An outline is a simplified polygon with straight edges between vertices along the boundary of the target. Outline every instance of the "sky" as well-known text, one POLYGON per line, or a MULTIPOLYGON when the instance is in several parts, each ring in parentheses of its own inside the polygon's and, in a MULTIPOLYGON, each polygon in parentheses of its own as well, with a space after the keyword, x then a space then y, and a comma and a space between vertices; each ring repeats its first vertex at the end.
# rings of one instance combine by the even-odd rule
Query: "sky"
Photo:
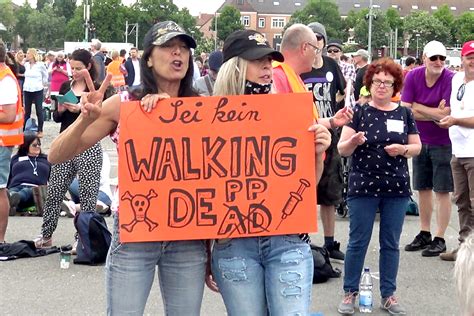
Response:
MULTIPOLYGON (((191 14, 191 15, 196 16, 200 13, 214 13, 224 2, 224 0, 173 0, 174 4, 180 8, 187 7, 191 14)), ((13 0, 13 2, 19 5, 23 4, 25 0, 13 0)), ((34 7, 36 6, 36 0, 28 0, 30 4, 34 7)), ((122 0, 123 3, 129 3, 134 0, 122 0)))

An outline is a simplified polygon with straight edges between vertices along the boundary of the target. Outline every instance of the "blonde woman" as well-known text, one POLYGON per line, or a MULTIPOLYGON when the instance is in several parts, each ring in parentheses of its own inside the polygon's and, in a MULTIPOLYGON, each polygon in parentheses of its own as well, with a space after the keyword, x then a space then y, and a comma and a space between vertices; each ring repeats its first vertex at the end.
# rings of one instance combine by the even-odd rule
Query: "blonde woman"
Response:
POLYGON ((44 87, 48 82, 48 72, 45 64, 41 62, 36 49, 29 48, 26 55, 25 72, 25 79, 23 87, 24 95, 25 116, 24 118, 25 124, 30 117, 32 104, 35 103, 36 115, 38 119, 38 137, 43 137, 43 125, 44 121, 42 103, 43 105, 44 91, 44 87))
MULTIPOLYGON (((223 239, 217 240, 212 252, 212 274, 223 298, 228 315, 308 315, 311 304, 311 297, 313 273, 313 259, 310 245, 302 240, 297 234, 286 235, 223 239)), ((264 35, 252 30, 235 31, 226 39, 223 49, 223 63, 218 74, 214 89, 214 95, 232 95, 269 94, 272 89, 272 60, 283 62, 284 58, 282 54, 269 47, 268 43, 259 41, 264 35)), ((330 135, 327 129, 320 125, 313 125, 311 129, 316 131, 316 149, 318 153, 318 165, 322 166, 322 154, 330 145, 330 135)))

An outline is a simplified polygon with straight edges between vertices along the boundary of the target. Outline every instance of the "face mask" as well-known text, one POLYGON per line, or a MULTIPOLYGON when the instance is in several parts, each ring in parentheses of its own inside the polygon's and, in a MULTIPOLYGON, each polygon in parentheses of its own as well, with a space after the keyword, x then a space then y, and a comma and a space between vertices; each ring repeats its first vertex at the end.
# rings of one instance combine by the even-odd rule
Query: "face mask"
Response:
POLYGON ((248 95, 257 94, 268 94, 271 90, 271 83, 265 84, 261 84, 246 80, 244 94, 248 95))

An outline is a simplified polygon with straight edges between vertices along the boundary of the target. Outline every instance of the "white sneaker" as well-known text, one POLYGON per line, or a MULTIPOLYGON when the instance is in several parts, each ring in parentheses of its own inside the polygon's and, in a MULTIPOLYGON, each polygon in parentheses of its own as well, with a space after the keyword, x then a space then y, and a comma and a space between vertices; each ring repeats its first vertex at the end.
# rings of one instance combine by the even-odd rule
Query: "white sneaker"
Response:
POLYGON ((76 212, 76 206, 74 202, 73 201, 63 200, 61 204, 61 213, 63 213, 64 212, 67 217, 72 218, 75 216, 76 212))

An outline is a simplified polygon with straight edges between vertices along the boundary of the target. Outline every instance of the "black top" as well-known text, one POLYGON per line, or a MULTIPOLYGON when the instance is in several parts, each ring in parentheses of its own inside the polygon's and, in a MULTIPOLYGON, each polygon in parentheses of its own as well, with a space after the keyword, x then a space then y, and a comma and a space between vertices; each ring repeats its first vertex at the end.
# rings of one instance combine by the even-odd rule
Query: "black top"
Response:
MULTIPOLYGON (((73 113, 66 109, 65 111, 61 113, 58 111, 58 107, 56 107, 56 108, 53 112, 53 118, 55 122, 60 123, 61 123, 60 129, 60 133, 63 131, 75 121, 80 114, 81 113, 73 113)), ((59 92, 59 94, 64 95, 70 90, 71 90, 71 81, 65 81, 61 86, 59 92)), ((75 95, 80 99, 81 95, 75 95)))
POLYGON ((359 99, 360 91, 361 89, 364 85, 363 81, 365 74, 366 71, 368 67, 368 65, 365 65, 365 66, 356 70, 356 79, 354 85, 354 97, 356 101, 359 99))
POLYGON ((375 108, 367 104, 354 107, 354 114, 353 119, 347 126, 358 132, 365 132, 366 142, 356 148, 352 155, 349 177, 348 196, 364 196, 387 197, 411 196, 409 171, 406 157, 399 155, 393 158, 385 151, 384 147, 391 144, 408 144, 408 135, 413 134, 418 134, 414 117, 410 109, 400 106, 391 111, 383 111, 375 108))
POLYGON ((331 58, 323 55, 323 63, 322 67, 318 69, 314 68, 309 72, 301 74, 301 77, 309 91, 313 92, 313 101, 315 102, 320 117, 325 118, 332 117, 341 108, 336 102, 336 93, 344 94, 345 84, 345 80, 338 64, 331 58))

